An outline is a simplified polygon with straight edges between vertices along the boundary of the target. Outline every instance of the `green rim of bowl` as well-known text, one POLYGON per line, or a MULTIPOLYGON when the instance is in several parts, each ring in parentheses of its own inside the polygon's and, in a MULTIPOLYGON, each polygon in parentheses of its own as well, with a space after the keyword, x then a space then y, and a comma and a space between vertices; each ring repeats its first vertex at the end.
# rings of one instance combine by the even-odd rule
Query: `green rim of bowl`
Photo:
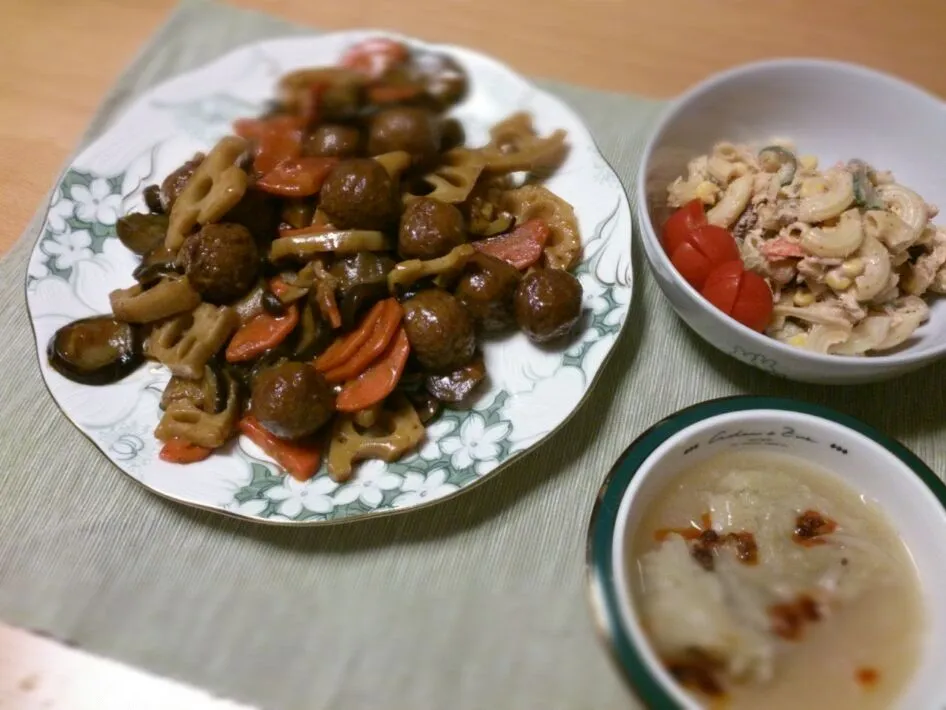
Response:
POLYGON ((618 511, 625 493, 644 461, 662 444, 673 435, 705 419, 729 413, 750 410, 778 410, 806 414, 842 425, 870 439, 887 450, 912 470, 934 495, 946 511, 946 484, 920 459, 901 443, 871 426, 853 417, 823 406, 785 398, 757 396, 735 396, 706 401, 683 409, 658 422, 643 433, 624 451, 610 471, 599 490, 590 521, 586 549, 587 577, 592 607, 601 637, 609 648, 613 659, 634 691, 650 710, 680 710, 680 706, 664 686, 650 671, 620 619, 619 602, 613 572, 613 541, 618 511))

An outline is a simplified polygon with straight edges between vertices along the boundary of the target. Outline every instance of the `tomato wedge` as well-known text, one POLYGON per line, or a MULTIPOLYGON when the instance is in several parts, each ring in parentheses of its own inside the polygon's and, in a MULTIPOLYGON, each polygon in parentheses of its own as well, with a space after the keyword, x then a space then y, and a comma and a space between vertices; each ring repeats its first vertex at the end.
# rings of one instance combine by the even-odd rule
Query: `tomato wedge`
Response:
POLYGON ((712 263, 714 267, 726 262, 740 259, 740 253, 735 240, 728 230, 718 226, 707 224, 696 228, 691 231, 689 243, 694 246, 712 263))
POLYGON ((774 306, 771 289, 763 278, 754 272, 745 270, 742 261, 734 260, 717 266, 709 275, 702 290, 702 295, 717 308, 744 325, 758 332, 763 332, 770 322, 774 306))
POLYGON ((745 267, 741 261, 730 261, 717 267, 709 275, 702 290, 703 297, 727 315, 731 314, 738 295, 745 267))
POLYGON ((697 198, 687 203, 672 214, 665 224, 662 231, 662 242, 667 254, 672 255, 677 248, 688 240, 692 230, 703 225, 708 224, 702 202, 697 198))
POLYGON ((697 289, 702 289, 711 271, 720 265, 740 258, 739 249, 732 235, 726 230, 718 226, 706 224, 690 230, 686 241, 682 242, 670 255, 671 262, 685 280, 697 289))
POLYGON ((751 271, 746 271, 743 275, 738 295, 731 314, 737 321, 758 332, 763 332, 770 322, 774 307, 772 292, 765 280, 759 275, 751 271))

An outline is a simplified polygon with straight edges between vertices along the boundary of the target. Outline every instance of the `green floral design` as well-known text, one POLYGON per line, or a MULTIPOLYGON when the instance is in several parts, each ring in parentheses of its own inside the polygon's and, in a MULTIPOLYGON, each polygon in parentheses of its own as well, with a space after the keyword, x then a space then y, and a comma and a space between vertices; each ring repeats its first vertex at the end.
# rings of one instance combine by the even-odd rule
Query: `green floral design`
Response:
POLYGON ((427 443, 419 452, 399 461, 382 465, 378 462, 364 463, 357 479, 338 485, 331 480, 324 467, 310 483, 301 484, 249 456, 251 480, 235 492, 233 511, 269 519, 298 521, 329 520, 361 515, 380 509, 397 508, 404 504, 440 497, 466 486, 512 455, 511 445, 507 438, 512 426, 501 414, 509 395, 501 390, 486 409, 466 411, 446 410, 431 428, 439 439, 427 443), (373 467, 366 474, 365 466, 373 467))
POLYGON ((581 367, 584 359, 591 347, 602 338, 608 335, 617 335, 622 327, 623 319, 614 319, 613 314, 622 306, 615 297, 616 285, 610 285, 599 295, 607 304, 606 310, 598 312, 593 312, 587 327, 594 332, 585 337, 581 342, 566 351, 562 362, 563 366, 581 367))
MULTIPOLYGON (((511 394, 501 389, 469 410, 446 410, 427 430, 427 438, 418 451, 397 462, 366 461, 357 465, 356 477, 342 484, 334 483, 324 468, 310 481, 300 482, 285 474, 275 465, 255 457, 238 445, 228 461, 222 462, 218 473, 228 481, 222 501, 214 504, 238 516, 281 522, 317 522, 364 516, 378 511, 411 507, 452 494, 477 480, 514 456, 523 445, 522 435, 512 438, 514 423, 508 410, 511 394)), ((52 200, 44 227, 31 261, 27 281, 29 289, 44 279, 62 280, 77 290, 77 264, 87 260, 112 261, 108 239, 116 237, 115 222, 127 209, 126 201, 139 191, 154 165, 150 161, 133 186, 125 179, 139 171, 133 166, 119 176, 104 176, 72 168, 65 173, 52 200)), ((604 339, 613 339, 621 331, 630 290, 622 284, 610 283, 595 274, 619 221, 618 215, 622 202, 618 200, 614 209, 596 225, 587 246, 589 256, 574 272, 588 288, 588 317, 576 339, 564 352, 553 374, 576 369, 585 373, 586 385, 596 366, 585 363, 593 347, 604 339)), ((115 463, 138 478, 155 464, 159 446, 147 443, 158 412, 150 407, 105 428, 83 423, 83 429, 96 429, 93 439, 115 463)), ((201 102, 184 106, 163 106, 165 110, 175 110, 179 125, 208 127, 229 119, 231 113, 244 113, 245 106, 234 101, 226 106, 201 102)), ((151 383, 138 396, 144 398, 151 383)))
MULTIPOLYGON (((121 207, 121 190, 125 174, 105 178, 70 168, 64 176, 52 201, 38 246, 45 258, 44 263, 49 275, 68 281, 72 273, 72 265, 80 258, 89 258, 102 253, 107 239, 115 237, 115 220, 121 207)), ((31 272, 28 276, 29 283, 42 276, 31 272)))

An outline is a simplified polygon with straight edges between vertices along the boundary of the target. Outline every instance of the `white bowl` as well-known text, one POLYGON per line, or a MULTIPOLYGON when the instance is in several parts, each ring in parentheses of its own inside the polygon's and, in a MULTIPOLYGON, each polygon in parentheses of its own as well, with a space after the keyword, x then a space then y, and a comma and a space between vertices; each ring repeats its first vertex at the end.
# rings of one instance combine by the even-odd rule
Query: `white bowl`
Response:
POLYGON ((919 573, 926 614, 926 630, 918 668, 896 707, 908 710, 946 707, 946 608, 942 603, 942 591, 946 586, 946 557, 942 553, 942 540, 946 539, 946 484, 903 445, 854 418, 820 406, 792 400, 760 397, 732 397, 705 402, 680 411, 652 427, 633 443, 614 466, 600 491, 590 525, 588 543, 589 582, 597 621, 621 670, 647 707, 696 709, 700 706, 687 696, 661 665, 644 633, 632 601, 627 550, 646 509, 685 469, 732 448, 776 451, 800 457, 828 470, 882 508, 911 553, 919 573))
POLYGON ((666 204, 666 186, 678 176, 685 176, 687 161, 708 152, 716 142, 762 143, 777 137, 791 139, 802 153, 816 155, 824 166, 858 157, 879 168, 892 170, 898 181, 914 189, 929 202, 946 209, 946 103, 899 79, 854 65, 821 60, 778 60, 750 64, 712 77, 689 90, 666 110, 644 153, 638 178, 638 215, 646 257, 663 292, 682 319, 704 339, 727 354, 776 375, 795 380, 827 384, 852 384, 888 379, 922 367, 946 355, 946 297, 933 300, 931 318, 904 347, 891 354, 863 357, 824 355, 785 345, 739 324, 706 302, 673 268, 658 239, 659 228, 669 214, 666 204))

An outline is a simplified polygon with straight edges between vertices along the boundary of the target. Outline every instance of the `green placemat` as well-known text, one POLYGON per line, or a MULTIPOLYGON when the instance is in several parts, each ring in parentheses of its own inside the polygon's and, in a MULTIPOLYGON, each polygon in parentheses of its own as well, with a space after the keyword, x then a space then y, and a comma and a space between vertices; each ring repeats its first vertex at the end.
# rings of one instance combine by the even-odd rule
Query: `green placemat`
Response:
MULTIPOLYGON (((0 476, 0 618, 78 643, 82 647, 266 708, 399 708, 460 710, 490 708, 624 708, 634 704, 593 631, 584 585, 584 534, 595 494, 605 473, 626 445, 649 424, 685 405, 713 397, 745 392, 794 396, 820 402, 860 416, 905 441, 940 473, 945 467, 943 365, 891 383, 857 388, 814 387, 779 381, 715 352, 687 331, 662 299, 635 247, 636 291, 628 326, 598 386, 580 412, 549 444, 487 483, 429 510, 365 523, 321 529, 279 529, 243 523, 164 502, 118 472, 60 413, 42 384, 24 302, 25 264, 41 223, 41 212, 0 266, 0 476)), ((130 99, 157 82, 203 63, 245 42, 305 31, 257 14, 193 0, 183 3, 120 80, 96 116, 84 140, 95 137, 130 99)), ((661 103, 540 81, 581 113, 630 194, 644 142, 661 103)))

